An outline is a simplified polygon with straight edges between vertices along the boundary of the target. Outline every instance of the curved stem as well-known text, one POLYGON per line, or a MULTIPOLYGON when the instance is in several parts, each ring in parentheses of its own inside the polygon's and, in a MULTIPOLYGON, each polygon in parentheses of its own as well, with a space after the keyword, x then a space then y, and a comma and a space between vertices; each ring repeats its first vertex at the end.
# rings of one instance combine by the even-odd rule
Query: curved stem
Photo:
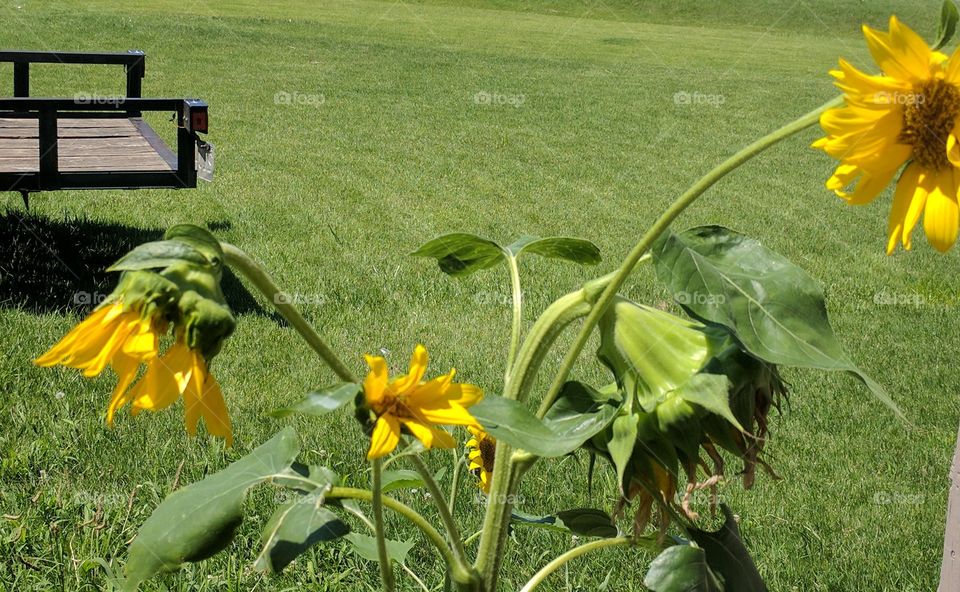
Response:
POLYGON ((581 545, 562 554, 550 562, 534 575, 524 586, 520 592, 530 592, 536 588, 542 581, 559 568, 568 562, 580 556, 592 551, 608 547, 631 544, 632 537, 616 537, 618 538, 602 539, 581 545))
POLYGON ((512 324, 510 345, 505 374, 505 383, 509 381, 513 367, 520 344, 520 337, 522 321, 522 293, 517 258, 508 253, 507 258, 511 278, 512 296, 512 324))
POLYGON ((448 498, 448 508, 451 515, 455 513, 456 498, 459 492, 459 488, 461 473, 461 468, 464 461, 464 457, 460 452, 460 448, 453 448, 452 450, 454 458, 453 473, 450 494, 448 498))
MULTIPOLYGON (((408 506, 388 496, 381 496, 383 507, 390 509, 408 520, 420 529, 431 543, 436 547, 447 564, 451 566, 456 565, 453 555, 442 534, 438 531, 420 514, 408 506)), ((363 489, 344 487, 333 487, 325 494, 328 499, 357 499, 373 503, 374 498, 372 491, 363 489)))
POLYGON ((660 216, 629 253, 591 310, 573 344, 567 353, 556 376, 536 415, 542 418, 555 401, 573 366, 599 320, 611 303, 635 265, 659 237, 680 214, 708 189, 727 174, 767 148, 816 123, 823 112, 842 103, 843 97, 837 97, 818 108, 745 147, 709 172, 687 190, 660 216))
POLYGON ((275 307, 289 324, 296 329, 308 344, 338 376, 343 381, 356 383, 357 379, 329 347, 309 322, 305 320, 297 308, 290 302, 290 298, 282 292, 263 268, 246 253, 234 245, 227 243, 221 243, 226 264, 242 273, 275 307))
POLYGON ((450 540, 454 555, 463 568, 469 571, 466 563, 465 554, 458 528, 450 512, 442 491, 431 474, 428 468, 419 457, 412 455, 410 459, 423 479, 430 493, 450 540))
POLYGON ((382 460, 378 458, 372 461, 372 505, 374 517, 375 535, 381 579, 385 592, 392 592, 395 588, 395 581, 392 564, 387 551, 383 517, 383 507, 384 497, 382 493, 382 460))

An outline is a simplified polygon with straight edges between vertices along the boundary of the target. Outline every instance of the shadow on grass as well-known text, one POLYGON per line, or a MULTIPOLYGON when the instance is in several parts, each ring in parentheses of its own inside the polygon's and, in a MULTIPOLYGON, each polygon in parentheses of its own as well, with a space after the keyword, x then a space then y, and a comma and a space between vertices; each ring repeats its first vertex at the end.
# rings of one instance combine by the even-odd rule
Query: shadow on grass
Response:
MULTIPOLYGON (((164 230, 159 228, 140 228, 83 219, 67 220, 53 220, 30 213, 8 209, 0 218, 0 307, 20 309, 37 313, 73 311, 82 314, 89 312, 111 293, 116 283, 118 274, 104 270, 137 245, 162 239, 164 230)), ((225 270, 222 287, 234 314, 258 314, 272 317, 279 316, 264 310, 230 270, 225 270)), ((229 221, 213 223, 219 227, 229 226, 229 221)))

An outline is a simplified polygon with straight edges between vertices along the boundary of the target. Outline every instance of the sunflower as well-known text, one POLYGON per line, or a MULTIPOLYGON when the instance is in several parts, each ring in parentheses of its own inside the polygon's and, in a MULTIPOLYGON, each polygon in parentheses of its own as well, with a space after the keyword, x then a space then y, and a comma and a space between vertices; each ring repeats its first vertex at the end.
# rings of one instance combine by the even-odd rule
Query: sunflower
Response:
POLYGON ((207 364, 232 330, 234 322, 231 313, 211 309, 208 300, 190 291, 185 292, 168 279, 157 273, 142 270, 124 273, 110 299, 71 330, 56 344, 33 362, 42 368, 58 365, 79 369, 88 377, 100 375, 109 364, 116 374, 118 380, 107 408, 107 424, 112 426, 116 411, 131 402, 134 415, 145 408, 155 411, 169 406, 182 396, 185 404, 185 423, 188 434, 195 435, 200 416, 204 418, 209 432, 232 443, 231 425, 219 385, 209 373, 207 364), (174 325, 175 343, 161 357, 159 341, 174 325), (142 365, 146 370, 140 380, 134 385, 142 365))
POLYGON ((854 206, 871 202, 903 170, 897 181, 889 222, 887 253, 892 253, 900 242, 908 251, 911 247, 911 234, 922 215, 925 232, 929 242, 939 251, 945 252, 955 243, 960 225, 960 212, 957 195, 960 184, 960 56, 955 52, 952 58, 932 49, 913 31, 891 16, 887 33, 864 26, 863 30, 869 50, 883 73, 879 75, 866 75, 841 58, 838 69, 830 72, 837 87, 844 92, 845 106, 828 110, 821 116, 820 123, 827 135, 812 144, 841 162, 825 186, 854 206))
POLYGON ((467 469, 479 479, 478 485, 485 493, 489 494, 494 464, 496 440, 484 431, 474 426, 466 426, 473 437, 467 443, 469 464, 467 469))
POLYGON ((457 425, 470 426, 478 424, 466 409, 482 399, 482 391, 474 385, 453 383, 455 370, 426 382, 422 381, 428 364, 428 353, 422 345, 417 345, 413 353, 408 373, 390 380, 386 360, 379 356, 364 356, 371 370, 362 384, 366 406, 376 415, 367 459, 376 459, 392 452, 398 445, 402 426, 427 447, 451 448, 456 446, 456 442, 449 433, 434 426, 437 425, 457 425))

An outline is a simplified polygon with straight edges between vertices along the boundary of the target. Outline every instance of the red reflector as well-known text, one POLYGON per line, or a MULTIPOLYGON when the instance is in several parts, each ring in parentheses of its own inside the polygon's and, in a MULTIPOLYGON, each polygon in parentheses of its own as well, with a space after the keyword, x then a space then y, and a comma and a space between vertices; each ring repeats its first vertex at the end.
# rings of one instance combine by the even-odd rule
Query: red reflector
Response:
POLYGON ((191 130, 195 132, 206 133, 208 132, 208 115, 206 111, 195 111, 191 113, 191 130))

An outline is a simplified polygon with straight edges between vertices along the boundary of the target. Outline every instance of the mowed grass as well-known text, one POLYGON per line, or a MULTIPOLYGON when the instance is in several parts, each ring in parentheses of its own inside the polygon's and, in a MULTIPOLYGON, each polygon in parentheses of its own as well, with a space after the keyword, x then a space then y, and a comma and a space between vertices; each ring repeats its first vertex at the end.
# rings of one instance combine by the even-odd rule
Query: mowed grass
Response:
MULTIPOLYGON (((109 292, 111 286, 89 269, 178 222, 206 225, 260 259, 358 374, 363 371, 361 353, 386 350, 393 369, 402 370, 415 343, 427 344, 436 373, 456 366, 459 378, 498 392, 511 314, 503 269, 453 281, 408 253, 436 234, 463 230, 506 242, 521 234, 581 236, 596 241, 606 259, 595 270, 529 260, 523 266, 528 324, 552 299, 613 268, 663 207, 702 173, 749 141, 832 98, 828 71, 842 55, 872 70, 856 23, 881 26, 894 11, 930 38, 939 2, 751 2, 552 3, 503 0, 491 3, 290 2, 237 0, 214 3, 2 0, 5 47, 96 51, 141 48, 148 54, 145 90, 149 96, 199 96, 211 103, 211 139, 218 147, 217 179, 195 191, 69 192, 33 196, 30 217, 23 218, 18 195, 8 194, 0 288, 0 391, 5 412, 0 417, 0 590, 100 590, 122 571, 128 542, 158 502, 174 488, 219 470, 290 423, 300 432, 306 461, 332 466, 350 484, 365 484, 364 437, 347 410, 322 420, 265 418, 264 414, 336 379, 262 299, 232 282, 229 297, 237 304, 239 327, 213 365, 235 422, 236 446, 184 435, 180 409, 132 418, 123 412, 112 430, 102 420, 114 377, 86 380, 73 370, 40 370, 29 363, 78 321, 77 294, 109 292)), ((794 392, 784 415, 774 419, 768 458, 783 480, 760 475, 753 490, 744 492, 733 474, 721 494, 740 517, 744 537, 772 591, 927 591, 936 588, 950 461, 959 411, 956 253, 936 256, 918 234, 914 253, 883 256, 889 192, 874 207, 849 208, 822 187, 833 163, 807 147, 819 132, 810 130, 779 145, 718 184, 677 225, 718 223, 746 232, 804 267, 823 284, 835 328, 856 362, 888 388, 912 424, 900 422, 849 375, 786 370, 794 392)), ((318 546, 277 577, 251 571, 261 526, 272 512, 274 492, 255 492, 241 534, 226 554, 149 583, 148 590, 378 589, 377 569, 337 543, 318 546)), ((585 455, 538 464, 522 488, 520 509, 537 514, 578 506, 613 507, 613 478, 603 467, 588 494, 585 455)), ((552 590, 639 590, 650 556, 618 549, 582 559, 543 584, 552 590)), ((34 95, 115 94, 122 88, 119 68, 35 67, 34 95)), ((504 589, 517 589, 545 562, 574 543, 561 536, 518 529, 505 566, 504 589)), ((428 583, 442 582, 443 568, 413 530, 391 518, 390 536, 420 541, 408 562, 428 583)), ((657 305, 670 299, 644 268, 625 290, 632 298, 657 305)), ((456 510, 468 534, 479 527, 482 511, 469 482, 456 510)), ((577 376, 598 383, 610 379, 591 358, 589 347, 577 376)), ((400 492, 401 499, 434 516, 422 492, 400 492)), ((429 455, 437 469, 450 461, 449 452, 429 455)), ((410 578, 400 575, 403 590, 418 589, 410 578)))

